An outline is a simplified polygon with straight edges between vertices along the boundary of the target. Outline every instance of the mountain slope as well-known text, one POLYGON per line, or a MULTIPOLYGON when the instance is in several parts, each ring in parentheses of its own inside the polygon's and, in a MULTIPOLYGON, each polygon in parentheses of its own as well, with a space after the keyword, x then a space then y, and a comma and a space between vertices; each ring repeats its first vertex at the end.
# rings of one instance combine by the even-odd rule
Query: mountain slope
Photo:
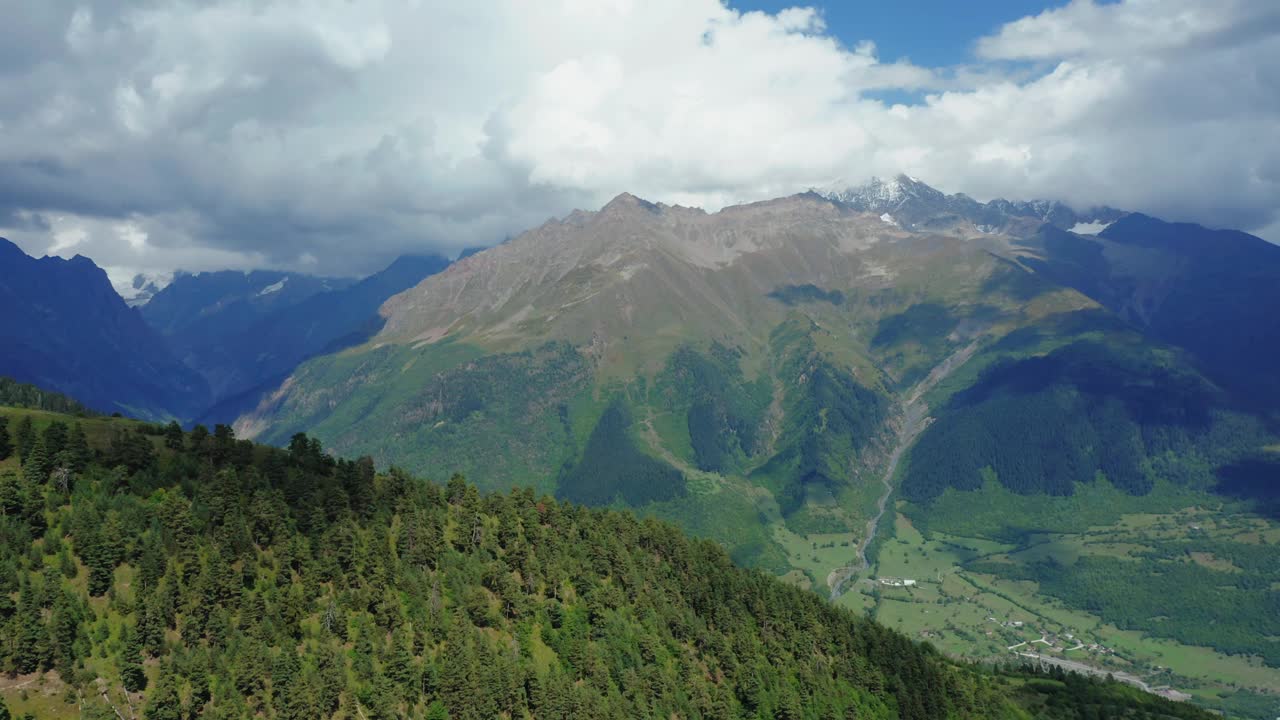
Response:
POLYGON ((7 240, 0 239, 0 346, 0 374, 68 394, 93 409, 106 412, 117 411, 142 417, 185 417, 208 402, 208 384, 171 354, 164 339, 116 294, 103 270, 81 255, 69 260, 53 257, 33 259, 7 240))
POLYGON ((218 391, 216 404, 200 416, 200 421, 211 424, 232 421, 242 412, 256 405, 263 391, 272 387, 304 360, 325 352, 332 352, 362 342, 377 332, 382 325, 377 310, 387 299, 447 267, 449 261, 439 256, 403 256, 381 271, 348 286, 314 294, 296 303, 265 313, 239 331, 213 342, 206 341, 193 348, 196 364, 218 391))
POLYGON ((244 390, 231 376, 226 366, 252 363, 257 354, 255 345, 263 341, 248 332, 260 321, 323 292, 346 287, 351 281, 344 279, 320 278, 300 273, 273 271, 222 271, 179 275, 138 310, 152 327, 165 336, 176 354, 208 381, 215 401, 244 390))
POLYGON ((1095 236, 1076 235, 1047 228, 1026 242, 1026 262, 1044 275, 1087 294, 1154 339, 1189 350, 1203 370, 1218 383, 1235 391, 1241 397, 1255 399, 1261 409, 1280 405, 1280 383, 1271 361, 1280 349, 1280 319, 1273 309, 1280 306, 1280 247, 1245 233, 1227 230, 1211 230, 1197 225, 1168 223, 1135 212, 1111 224, 1095 236))
MULTIPOLYGON (((954 663, 925 645, 762 574, 737 568, 716 544, 686 538, 669 525, 606 510, 588 510, 522 490, 483 496, 457 476, 442 488, 396 472, 377 473, 371 462, 336 460, 303 435, 286 450, 248 445, 221 428, 211 436, 119 421, 109 433, 92 437, 91 457, 71 472, 68 494, 28 466, 20 475, 0 465, 0 563, 6 583, 0 628, 7 641, 0 668, 18 679, 0 687, 0 708, 47 718, 111 716, 310 719, 317 718, 635 718, 1028 718, 1208 718, 1204 711, 1110 684, 1027 668, 996 672, 954 663)), ((38 414, 38 434, 72 418, 38 414)), ((30 417, 29 411, 0 409, 2 416, 30 417)))
POLYGON ((209 339, 223 337, 242 331, 255 321, 281 308, 296 304, 318 293, 344 287, 351 282, 344 279, 320 278, 300 273, 265 270, 256 270, 251 272, 229 271, 205 272, 196 274, 180 273, 139 309, 143 317, 154 327, 173 341, 176 347, 189 348, 209 339))
MULTIPOLYGON (((834 533, 857 541, 882 494, 878 478, 891 453, 900 411, 896 397, 965 345, 988 340, 1046 317, 1098 307, 1077 293, 1045 282, 1007 258, 1014 238, 975 230, 950 236, 907 231, 870 213, 810 193, 714 212, 652 204, 624 193, 596 213, 577 212, 465 259, 385 303, 385 326, 369 343, 306 363, 237 428, 243 433, 281 444, 297 431, 315 432, 342 452, 363 453, 412 469, 444 465, 465 471, 485 488, 502 488, 519 478, 567 499, 642 507, 728 544, 736 559, 781 571, 802 565, 797 534, 834 533)), ((812 571, 811 582, 821 584, 827 573, 812 571)))

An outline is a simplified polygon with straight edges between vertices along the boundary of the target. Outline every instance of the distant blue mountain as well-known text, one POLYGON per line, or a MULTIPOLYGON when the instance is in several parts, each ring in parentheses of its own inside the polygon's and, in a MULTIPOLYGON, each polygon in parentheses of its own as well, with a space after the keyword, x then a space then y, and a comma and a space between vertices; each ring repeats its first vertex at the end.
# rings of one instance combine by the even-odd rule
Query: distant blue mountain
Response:
POLYGON ((164 338, 147 324, 136 310, 127 306, 113 288, 105 272, 86 257, 77 256, 69 260, 56 257, 32 258, 8 240, 0 238, 0 374, 69 395, 92 409, 154 419, 188 416, 208 404, 211 395, 206 381, 174 356, 164 338))
POLYGON ((1070 286, 1098 301, 1148 336, 1186 350, 1206 375, 1245 402, 1271 406, 1280 401, 1280 375, 1274 369, 1280 350, 1280 247, 1250 234, 1233 230, 1214 230, 1195 224, 1167 222, 1138 213, 1129 213, 1092 236, 1074 234, 1046 225, 1029 244, 1038 252, 1024 261, 1055 281, 1070 286))
POLYGON ((439 256, 403 256, 383 270, 357 282, 278 272, 223 272, 181 276, 143 308, 143 313, 156 329, 167 335, 185 362, 209 382, 213 398, 212 406, 194 416, 204 423, 230 422, 241 408, 256 403, 262 387, 279 381, 307 358, 363 341, 382 326, 377 310, 389 297, 413 286, 426 277, 448 267, 449 261, 439 256))
POLYGON ((197 274, 179 273, 171 283, 158 292, 140 309, 143 316, 152 327, 169 337, 174 346, 182 353, 206 339, 226 337, 245 330, 258 320, 286 307, 292 306, 316 294, 349 286, 354 281, 343 278, 326 278, 291 272, 258 270, 249 272, 231 271, 205 272, 197 274))

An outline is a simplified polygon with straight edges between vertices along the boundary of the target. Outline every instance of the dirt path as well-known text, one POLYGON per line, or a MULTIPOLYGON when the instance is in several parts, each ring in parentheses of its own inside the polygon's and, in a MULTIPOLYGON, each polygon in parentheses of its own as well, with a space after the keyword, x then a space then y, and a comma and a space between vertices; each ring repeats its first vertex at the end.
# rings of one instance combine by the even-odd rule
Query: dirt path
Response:
POLYGON ((877 532, 894 489, 892 482, 902 456, 931 421, 923 396, 951 373, 955 369, 971 358, 978 348, 977 340, 945 358, 923 380, 915 386, 900 403, 900 422, 896 430, 895 443, 881 479, 884 490, 877 503, 877 512, 867 523, 865 533, 857 548, 857 558, 855 563, 833 571, 827 578, 832 600, 839 597, 848 581, 868 568, 867 549, 877 532))

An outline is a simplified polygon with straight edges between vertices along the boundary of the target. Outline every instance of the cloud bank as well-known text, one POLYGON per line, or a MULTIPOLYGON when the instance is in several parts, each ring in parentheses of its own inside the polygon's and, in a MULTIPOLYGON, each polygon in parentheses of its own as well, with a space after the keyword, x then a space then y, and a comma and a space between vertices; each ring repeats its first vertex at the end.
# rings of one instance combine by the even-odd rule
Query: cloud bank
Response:
POLYGON ((713 0, 564 0, 476 3, 388 0, 97 1, 79 5, 0 0, 7 22, 0 27, 0 231, 33 253, 87 254, 122 277, 135 271, 273 266, 336 274, 369 273, 402 252, 450 251, 495 241, 575 207, 593 208, 624 189, 653 200, 713 207, 901 171, 980 199, 1044 197, 1079 205, 1107 203, 1175 219, 1248 229, 1280 241, 1280 6, 1268 0, 1130 0, 1108 5, 1081 0, 1006 24, 974 42, 973 62, 963 67, 931 68, 879 59, 872 38, 846 45, 828 33, 816 9, 744 14, 713 0), (902 90, 920 99, 912 104, 885 103, 902 90))

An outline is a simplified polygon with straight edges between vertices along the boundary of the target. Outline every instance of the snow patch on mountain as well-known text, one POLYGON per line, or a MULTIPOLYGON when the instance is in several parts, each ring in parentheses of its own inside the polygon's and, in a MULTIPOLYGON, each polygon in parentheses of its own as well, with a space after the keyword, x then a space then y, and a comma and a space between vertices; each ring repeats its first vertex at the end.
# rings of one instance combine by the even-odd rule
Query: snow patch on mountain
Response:
POLYGON ((1011 223, 1034 220, 1065 229, 1084 224, 1088 227, 1098 224, 1096 232, 1125 213, 1104 207, 1078 211, 1058 201, 1046 200, 1012 201, 999 198, 986 202, 980 202, 962 193, 948 195, 911 176, 901 174, 889 180, 874 177, 863 185, 842 187, 835 185, 814 192, 857 211, 874 213, 881 216, 890 214, 898 226, 915 230, 937 231, 968 222, 985 234, 1001 233, 1011 223))
POLYGON ((173 273, 133 273, 123 268, 109 267, 105 269, 116 293, 131 307, 142 307, 173 280, 173 273))
POLYGON ((1095 235, 1100 233, 1113 223, 1108 222, 1106 223, 1093 221, 1095 222, 1080 222, 1071 227, 1069 231, 1073 233, 1085 235, 1095 235))
POLYGON ((263 296, 278 292, 283 289, 288 279, 286 276, 277 282, 267 286, 258 292, 258 296, 263 296))

